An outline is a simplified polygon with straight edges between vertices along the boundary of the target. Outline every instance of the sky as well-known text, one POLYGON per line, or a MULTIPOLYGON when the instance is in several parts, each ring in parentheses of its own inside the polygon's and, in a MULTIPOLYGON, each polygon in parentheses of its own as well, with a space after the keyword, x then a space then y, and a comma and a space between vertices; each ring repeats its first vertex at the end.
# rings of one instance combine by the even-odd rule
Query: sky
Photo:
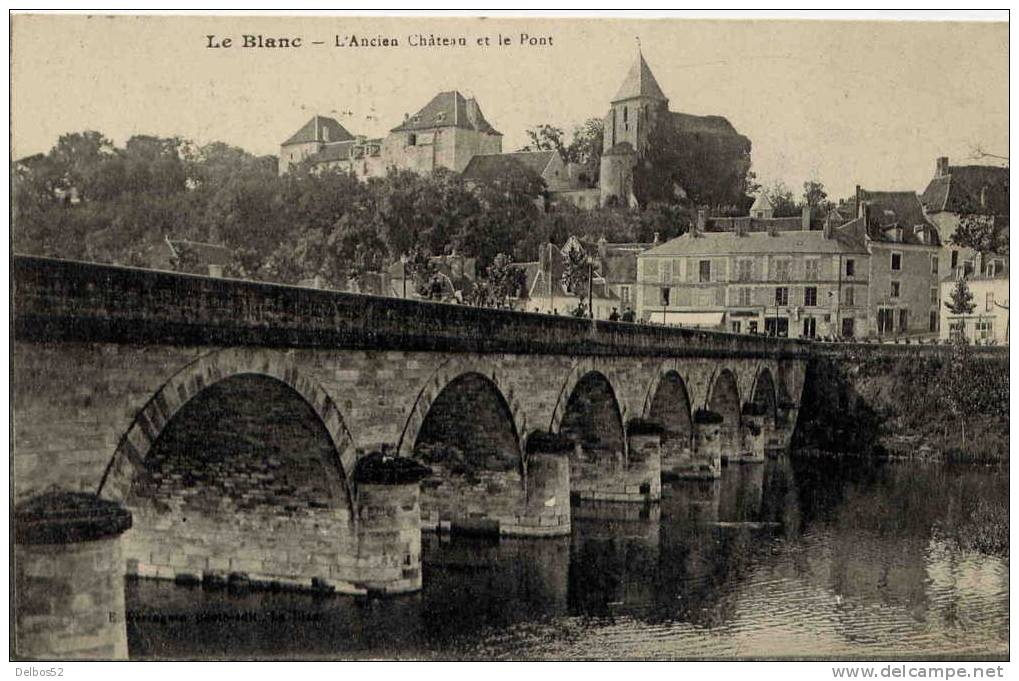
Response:
POLYGON ((805 180, 822 180, 832 197, 849 197, 857 183, 871 190, 924 189, 940 155, 954 163, 975 163, 973 148, 1008 156, 1008 27, 1006 23, 568 19, 490 19, 440 18, 84 16, 14 16, 12 39, 12 155, 16 158, 50 149, 62 133, 98 129, 120 145, 133 134, 177 135, 202 143, 220 140, 258 154, 278 154, 279 144, 316 113, 332 116, 353 133, 380 137, 440 91, 454 89, 476 97, 486 118, 504 135, 504 152, 526 145, 526 128, 546 122, 568 130, 588 117, 603 116, 636 55, 637 40, 673 111, 723 116, 752 141, 753 170, 766 187, 779 180, 797 191, 805 180), (302 37, 305 46, 295 49, 246 49, 236 46, 244 35, 302 37), (337 34, 347 43, 350 36, 396 38, 400 47, 335 47, 337 34), (411 36, 467 38, 467 47, 411 47, 411 36), (233 48, 209 48, 209 35, 234 39, 233 48), (544 39, 545 45, 521 44, 521 34, 544 39))

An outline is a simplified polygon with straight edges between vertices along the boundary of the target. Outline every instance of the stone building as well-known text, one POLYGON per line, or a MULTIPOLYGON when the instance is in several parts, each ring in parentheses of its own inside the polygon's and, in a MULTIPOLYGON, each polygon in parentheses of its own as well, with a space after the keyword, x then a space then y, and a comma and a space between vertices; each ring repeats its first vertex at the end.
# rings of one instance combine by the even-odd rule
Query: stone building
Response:
POLYGON ((808 209, 798 218, 709 218, 703 209, 690 232, 638 255, 636 298, 639 317, 649 322, 717 328, 738 333, 760 333, 804 337, 857 337, 931 333, 937 327, 936 274, 937 231, 924 220, 915 194, 911 194, 913 206, 900 192, 861 192, 860 214, 845 222, 836 210, 822 221, 813 220, 808 209), (899 228, 899 223, 910 223, 910 229, 899 228))
POLYGON ((935 174, 920 197, 927 219, 936 226, 943 246, 939 261, 939 280, 952 276, 957 268, 968 274, 975 273, 993 278, 1008 270, 1008 253, 981 255, 971 249, 960 247, 953 243, 955 231, 964 217, 990 221, 995 227, 1007 231, 1009 227, 1009 168, 981 165, 951 166, 948 157, 939 157, 936 162, 935 174))
MULTIPOLYGON (((749 168, 750 141, 738 133, 728 120, 720 116, 700 116, 669 111, 669 100, 663 92, 640 51, 610 105, 610 109, 604 120, 603 148, 600 173, 600 201, 603 206, 612 204, 634 206, 638 203, 633 188, 634 170, 638 162, 648 151, 649 137, 656 126, 668 126, 671 132, 678 135, 692 134, 702 138, 736 141, 744 151, 749 168)), ((676 188, 676 192, 683 192, 683 188, 676 188)))
POLYGON ((346 169, 363 178, 383 176, 390 169, 403 169, 426 173, 442 167, 461 173, 474 156, 481 154, 500 154, 502 149, 502 136, 485 118, 476 100, 454 90, 439 93, 417 113, 409 115, 384 138, 371 138, 353 135, 334 119, 317 115, 281 145, 279 170, 282 175, 305 159, 317 167, 346 169))
POLYGON ((946 302, 950 300, 959 278, 965 276, 967 286, 972 294, 973 312, 966 314, 955 314, 945 304, 941 305, 939 339, 946 340, 962 335, 969 341, 984 344, 1009 345, 1009 277, 1006 272, 984 275, 974 274, 966 277, 961 270, 957 270, 955 275, 944 278, 940 283, 941 299, 946 302))

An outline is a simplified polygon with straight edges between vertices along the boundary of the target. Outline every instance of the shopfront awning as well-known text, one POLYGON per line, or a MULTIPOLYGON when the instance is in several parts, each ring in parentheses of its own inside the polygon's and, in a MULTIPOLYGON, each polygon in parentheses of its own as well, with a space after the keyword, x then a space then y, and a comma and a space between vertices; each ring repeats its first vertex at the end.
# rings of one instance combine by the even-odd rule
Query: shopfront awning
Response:
POLYGON ((715 328, 722 326, 724 312, 652 312, 651 316, 649 320, 653 323, 678 326, 692 327, 715 328))

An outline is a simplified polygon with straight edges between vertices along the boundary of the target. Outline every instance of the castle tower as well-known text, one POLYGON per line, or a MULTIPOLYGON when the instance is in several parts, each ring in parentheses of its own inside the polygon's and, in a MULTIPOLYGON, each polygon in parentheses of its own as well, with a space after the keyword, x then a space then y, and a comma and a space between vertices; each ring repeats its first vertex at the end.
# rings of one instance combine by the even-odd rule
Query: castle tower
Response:
POLYGON ((661 114, 668 111, 668 99, 663 93, 640 50, 638 41, 637 57, 612 101, 604 125, 603 152, 600 179, 602 206, 612 202, 613 198, 622 205, 632 204, 632 169, 646 150, 650 131, 661 114))

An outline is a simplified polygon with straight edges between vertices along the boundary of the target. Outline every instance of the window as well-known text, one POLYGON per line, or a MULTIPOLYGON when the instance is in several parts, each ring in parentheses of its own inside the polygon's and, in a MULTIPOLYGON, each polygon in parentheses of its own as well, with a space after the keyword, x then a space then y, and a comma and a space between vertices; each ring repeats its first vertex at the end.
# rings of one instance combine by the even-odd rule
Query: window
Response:
POLYGON ((901 271, 901 263, 902 257, 901 253, 892 252, 891 255, 891 271, 901 271))
POLYGON ((660 288, 660 305, 664 307, 669 306, 670 302, 670 288, 660 288))
POLYGON ((951 253, 951 268, 954 269, 958 267, 958 251, 953 249, 951 253))
POLYGON ((990 320, 978 320, 975 325, 976 331, 980 339, 985 340, 991 338, 993 335, 993 322, 990 320))
POLYGON ((731 324, 731 329, 733 333, 740 333, 741 331, 741 322, 739 321, 732 321, 731 324))
POLYGON ((806 317, 803 321, 803 329, 802 336, 806 338, 814 338, 816 335, 816 320, 812 317, 806 317))
POLYGON ((906 332, 908 325, 908 309, 899 309, 899 332, 902 333, 906 332))
POLYGON ((751 288, 747 287, 740 287, 736 289, 736 305, 745 307, 751 305, 751 288))
POLYGON ((777 281, 789 281, 790 277, 791 261, 787 259, 775 260, 775 277, 777 281))
POLYGON ((937 287, 932 287, 930 290, 930 304, 934 305, 938 305, 939 301, 939 293, 937 287))
POLYGON ((817 304, 817 288, 812 286, 804 287, 804 306, 809 307, 815 307, 817 304))
POLYGON ((989 275, 994 276, 1004 273, 1004 261, 1000 259, 996 259, 992 261, 990 270, 989 275))
POLYGON ((737 275, 736 280, 742 282, 747 282, 752 281, 753 275, 753 259, 741 259, 736 262, 737 275))
POLYGON ((937 277, 939 266, 939 258, 935 255, 931 255, 931 274, 937 277))
POLYGON ((646 259, 643 261, 643 267, 644 277, 646 281, 656 281, 658 278, 658 261, 655 259, 646 259))
POLYGON ((811 281, 815 281, 819 279, 819 259, 807 259, 805 262, 805 278, 811 281))
POLYGON ((891 281, 890 292, 890 298, 899 298, 900 296, 901 285, 899 281, 891 281))
POLYGON ((963 262, 963 268, 964 276, 968 277, 974 273, 974 264, 972 260, 967 260, 963 262))
POLYGON ((880 308, 877 315, 878 335, 883 335, 891 333, 894 331, 893 325, 894 321, 894 310, 887 308, 880 308))
POLYGON ((851 277, 855 276, 855 259, 847 259, 845 262, 845 273, 847 277, 851 277))
POLYGON ((985 296, 985 311, 990 312, 994 309, 994 292, 987 292, 985 296))
POLYGON ((938 313, 935 311, 931 311, 929 315, 929 331, 934 332, 938 331, 938 313))
POLYGON ((788 287, 775 287, 775 306, 788 306, 788 299, 789 291, 788 287))
POLYGON ((757 333, 759 328, 757 320, 752 320, 748 322, 748 333, 755 334, 757 333))
POLYGON ((848 338, 852 338, 854 335, 854 319, 850 317, 848 318, 842 318, 842 336, 848 338))
POLYGON ((417 138, 416 134, 412 133, 408 135, 407 140, 407 146, 415 146, 417 142, 417 138))
POLYGON ((711 264, 710 260, 699 260, 699 282, 711 282, 711 264))
POLYGON ((619 290, 620 298, 622 303, 626 304, 630 303, 630 286, 621 286, 619 290))
POLYGON ((681 259, 676 259, 672 261, 672 281, 682 281, 682 276, 681 259))
POLYGON ((855 306, 855 302, 854 287, 847 287, 844 292, 844 304, 850 307, 855 306))

